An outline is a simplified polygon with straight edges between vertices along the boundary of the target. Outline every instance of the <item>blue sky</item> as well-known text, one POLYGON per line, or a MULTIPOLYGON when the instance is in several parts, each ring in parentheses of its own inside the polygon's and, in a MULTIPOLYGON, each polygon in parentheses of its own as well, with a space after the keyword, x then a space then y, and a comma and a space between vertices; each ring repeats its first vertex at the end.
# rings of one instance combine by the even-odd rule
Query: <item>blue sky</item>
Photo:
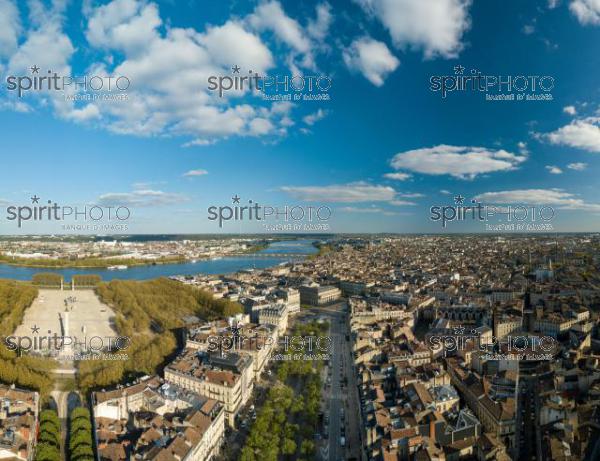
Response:
MULTIPOLYGON (((127 0, 50 2, 0 0, 0 118, 4 167, 0 171, 0 233, 60 233, 56 222, 28 222, 20 229, 6 218, 6 207, 31 204, 32 194, 67 206, 129 206, 128 233, 258 232, 265 229, 257 222, 228 223, 221 229, 207 218, 207 207, 232 205, 233 195, 271 206, 329 206, 335 214, 327 222, 332 232, 484 232, 481 222, 453 222, 445 229, 430 220, 430 206, 453 204, 456 194, 488 204, 551 206, 557 211, 552 224, 557 231, 600 231, 600 200, 597 183, 600 152, 600 54, 600 10, 593 0, 511 1, 420 0, 161 2, 127 0), (256 92, 231 92, 222 99, 207 89, 209 76, 233 76, 232 65, 266 75, 324 75, 331 78, 330 101, 267 102, 256 92), (8 77, 33 77, 32 65, 65 76, 128 76, 127 101, 69 101, 74 91, 28 91, 20 98, 9 88, 8 77), (454 91, 444 97, 429 88, 431 76, 458 76, 462 67, 466 76, 473 70, 488 76, 545 76, 552 100, 489 101, 482 91, 454 91)), ((526 88, 524 96, 547 93, 526 88)))

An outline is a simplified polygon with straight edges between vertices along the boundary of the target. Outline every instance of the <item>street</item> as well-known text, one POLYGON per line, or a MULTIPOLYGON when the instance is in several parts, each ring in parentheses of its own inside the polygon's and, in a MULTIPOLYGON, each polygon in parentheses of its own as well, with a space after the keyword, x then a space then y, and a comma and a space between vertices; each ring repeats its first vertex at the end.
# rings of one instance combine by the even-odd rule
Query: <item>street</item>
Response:
POLYGON ((338 461, 344 459, 360 459, 360 439, 359 422, 360 414, 357 391, 350 344, 345 338, 348 333, 346 303, 342 302, 325 307, 311 309, 311 311, 326 318, 330 323, 330 334, 332 347, 327 375, 331 381, 328 386, 326 377, 324 381, 323 398, 323 409, 328 422, 327 437, 322 440, 319 451, 320 459, 338 461))

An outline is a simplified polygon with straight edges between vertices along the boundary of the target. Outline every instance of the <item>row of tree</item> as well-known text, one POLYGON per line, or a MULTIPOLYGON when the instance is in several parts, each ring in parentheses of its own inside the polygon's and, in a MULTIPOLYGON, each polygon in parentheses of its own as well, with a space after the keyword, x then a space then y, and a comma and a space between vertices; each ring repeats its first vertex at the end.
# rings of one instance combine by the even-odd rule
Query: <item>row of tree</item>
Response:
POLYGON ((22 283, 10 280, 0 280, 0 336, 7 336, 11 334, 22 322, 25 310, 30 306, 37 295, 37 289, 27 284, 22 283))
MULTIPOLYGON (((322 360, 307 360, 299 359, 281 361, 277 363, 277 385, 271 388, 252 428, 240 455, 241 461, 276 461, 281 458, 286 459, 314 459, 316 450, 313 436, 317 425, 321 399, 322 382, 319 373, 323 365, 322 360), (299 390, 296 394, 293 389, 299 390)), ((312 322, 307 324, 296 324, 292 331, 293 336, 321 336, 330 328, 328 323, 312 322)), ((301 351, 297 350, 299 357, 303 355, 301 351)), ((308 354, 312 351, 304 350, 308 354)))
POLYGON ((94 461, 94 455, 92 445, 92 430, 90 413, 88 409, 84 407, 77 407, 71 412, 69 430, 69 459, 72 461, 94 461))
POLYGON ((190 315, 194 315, 207 320, 221 318, 242 312, 241 306, 237 303, 222 299, 215 299, 211 293, 165 278, 160 278, 155 280, 143 281, 115 280, 97 285, 97 292, 101 300, 115 309, 117 313, 117 326, 120 334, 131 336, 137 333, 149 331, 153 325, 158 325, 160 329, 167 330, 183 326, 182 317, 190 315))
MULTIPOLYGON (((25 311, 32 303, 38 292, 36 288, 28 284, 10 280, 0 280, 0 341, 3 343, 0 348, 0 381, 22 387, 39 391, 43 396, 47 396, 52 388, 51 371, 56 363, 51 359, 25 355, 19 356, 17 352, 8 348, 9 344, 6 340, 15 330, 22 323, 25 311)), ((16 340, 9 343, 16 345, 16 340)))
POLYGON ((39 418, 39 429, 38 442, 36 446, 34 461, 60 461, 61 457, 60 448, 60 443, 61 439, 60 434, 60 423, 56 411, 47 409, 41 412, 39 418))

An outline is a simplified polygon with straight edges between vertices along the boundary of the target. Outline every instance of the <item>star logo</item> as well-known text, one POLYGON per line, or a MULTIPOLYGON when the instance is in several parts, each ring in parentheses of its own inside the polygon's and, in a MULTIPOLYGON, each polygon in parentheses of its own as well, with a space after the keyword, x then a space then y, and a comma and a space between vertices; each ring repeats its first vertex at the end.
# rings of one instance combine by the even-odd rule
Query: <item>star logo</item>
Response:
POLYGON ((463 326, 456 326, 458 327, 454 327, 454 334, 457 335, 462 335, 464 333, 465 329, 463 326))
POLYGON ((231 325, 233 326, 230 327, 231 333, 232 331, 233 336, 238 337, 241 329, 238 323, 237 322, 231 325))
POLYGON ((31 202, 32 204, 36 203, 35 204, 39 203, 40 197, 37 196, 37 195, 33 195, 35 196, 31 197, 31 202))
POLYGON ((460 65, 454 66, 454 71, 456 75, 463 75, 465 68, 465 67, 459 64, 460 65))
POLYGON ((239 204, 240 202, 240 198, 237 194, 233 197, 232 198, 232 203, 235 204, 239 204))
POLYGON ((40 73, 39 72, 40 68, 36 65, 35 65, 30 68, 31 69, 31 73, 34 74, 40 73))
POLYGON ((458 195, 454 197, 454 200, 455 204, 463 204, 465 199, 463 196, 459 195, 458 195))
POLYGON ((31 327, 31 330, 33 334, 38 334, 40 329, 37 325, 33 325, 35 326, 31 327))
POLYGON ((230 69, 232 69, 232 73, 240 73, 240 69, 241 69, 239 66, 235 65, 230 69))

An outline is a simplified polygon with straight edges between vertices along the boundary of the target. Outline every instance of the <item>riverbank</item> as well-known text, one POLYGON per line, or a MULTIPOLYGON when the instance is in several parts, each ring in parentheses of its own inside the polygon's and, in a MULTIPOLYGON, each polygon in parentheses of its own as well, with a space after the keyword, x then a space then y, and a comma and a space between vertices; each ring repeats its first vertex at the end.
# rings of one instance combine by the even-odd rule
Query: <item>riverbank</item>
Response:
MULTIPOLYGON (((92 269, 107 269, 111 267, 120 266, 134 267, 155 265, 162 264, 178 264, 192 261, 192 258, 187 258, 181 255, 168 256, 155 259, 139 258, 87 258, 75 259, 59 258, 55 259, 14 257, 0 254, 0 264, 4 264, 21 267, 25 267, 43 269, 65 269, 69 268, 92 269)), ((269 248, 269 242, 261 242, 245 249, 232 256, 241 255, 250 255, 269 248)), ((207 260, 212 259, 208 256, 195 259, 199 260, 207 260)), ((233 255, 224 254, 219 257, 227 257, 233 255)))
POLYGON ((107 259, 97 258, 67 259, 36 259, 12 257, 4 255, 0 255, 0 264, 5 264, 13 266, 46 269, 63 269, 70 268, 93 269, 106 269, 113 266, 126 266, 130 267, 143 266, 162 264, 172 264, 183 263, 188 260, 182 256, 176 256, 164 257, 156 259, 128 258, 115 258, 107 259))
POLYGON ((99 275, 103 281, 109 281, 114 279, 133 280, 145 280, 163 277, 197 275, 229 274, 244 270, 259 270, 285 263, 293 259, 308 257, 318 251, 313 244, 314 240, 302 239, 290 241, 267 242, 267 247, 256 252, 195 260, 183 260, 173 263, 165 262, 161 264, 148 264, 133 266, 123 261, 127 268, 122 270, 111 270, 105 267, 36 267, 11 264, 0 261, 0 279, 7 279, 29 281, 39 272, 51 272, 61 275, 67 284, 74 275, 99 275))

